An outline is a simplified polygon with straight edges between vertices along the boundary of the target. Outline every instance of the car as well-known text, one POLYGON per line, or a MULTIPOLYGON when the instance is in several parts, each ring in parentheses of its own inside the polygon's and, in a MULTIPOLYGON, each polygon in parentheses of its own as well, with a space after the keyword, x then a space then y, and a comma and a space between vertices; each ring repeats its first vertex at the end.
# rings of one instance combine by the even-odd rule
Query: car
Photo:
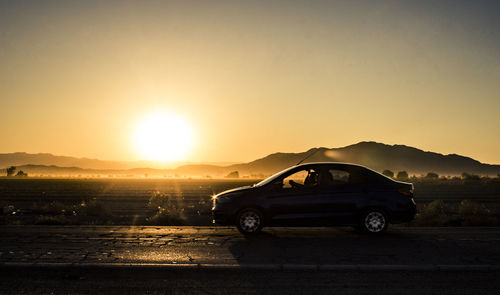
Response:
POLYGON ((416 204, 413 197, 414 193, 413 184, 394 180, 364 166, 346 163, 319 162, 302 164, 290 167, 267 178, 252 186, 241 187, 224 191, 212 197, 213 203, 212 213, 213 223, 223 225, 235 225, 242 234, 251 235, 260 232, 264 226, 352 226, 363 232, 377 234, 384 232, 390 223, 394 224, 408 222, 414 218, 416 213, 416 204))

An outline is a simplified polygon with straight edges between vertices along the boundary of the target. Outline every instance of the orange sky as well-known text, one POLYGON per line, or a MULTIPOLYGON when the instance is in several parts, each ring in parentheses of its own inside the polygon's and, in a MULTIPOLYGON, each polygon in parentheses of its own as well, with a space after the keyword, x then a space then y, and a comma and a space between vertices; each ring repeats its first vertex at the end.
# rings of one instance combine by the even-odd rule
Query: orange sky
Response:
POLYGON ((185 119, 193 130, 195 143, 184 161, 249 161, 276 151, 297 152, 320 146, 339 147, 365 140, 414 146, 425 150, 466 155, 487 163, 500 163, 500 115, 500 7, 497 1, 269 1, 257 3, 253 1, 81 1, 1 1, 0 7, 0 119, 1 152, 41 152, 115 160, 137 160, 143 158, 133 145, 133 131, 141 118, 162 109, 185 119))

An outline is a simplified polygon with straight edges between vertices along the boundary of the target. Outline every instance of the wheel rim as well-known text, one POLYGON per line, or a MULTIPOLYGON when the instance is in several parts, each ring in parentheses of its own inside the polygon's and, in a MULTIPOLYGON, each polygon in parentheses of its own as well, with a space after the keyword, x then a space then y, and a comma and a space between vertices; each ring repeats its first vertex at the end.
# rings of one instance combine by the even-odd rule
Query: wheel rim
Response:
POLYGON ((247 211, 240 215, 240 227, 246 232, 255 232, 259 227, 261 222, 261 218, 260 217, 256 212, 252 211, 247 211))
POLYGON ((367 214, 364 221, 365 227, 368 231, 373 232, 379 232, 383 230, 385 226, 386 223, 384 215, 380 212, 375 211, 367 214))

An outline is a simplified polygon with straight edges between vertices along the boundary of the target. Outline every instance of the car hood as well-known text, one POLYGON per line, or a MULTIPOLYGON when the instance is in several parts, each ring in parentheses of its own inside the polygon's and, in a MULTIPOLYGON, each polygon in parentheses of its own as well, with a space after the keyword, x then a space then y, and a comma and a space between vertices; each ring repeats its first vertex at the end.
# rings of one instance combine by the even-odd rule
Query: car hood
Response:
POLYGON ((217 196, 226 195, 224 194, 239 192, 243 192, 248 191, 254 189, 254 187, 252 186, 242 186, 244 187, 239 187, 227 190, 220 193, 215 196, 217 196))

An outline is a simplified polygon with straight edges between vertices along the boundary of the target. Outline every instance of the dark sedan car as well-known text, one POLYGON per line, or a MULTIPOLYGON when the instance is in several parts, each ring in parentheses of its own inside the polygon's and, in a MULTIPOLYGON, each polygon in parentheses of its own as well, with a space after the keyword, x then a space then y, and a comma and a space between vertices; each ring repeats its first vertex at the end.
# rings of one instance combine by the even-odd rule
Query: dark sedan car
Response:
POLYGON ((265 226, 317 226, 346 225, 353 226, 364 232, 373 233, 379 233, 385 231, 390 223, 401 223, 410 221, 415 217, 416 206, 413 196, 413 184, 396 181, 363 166, 343 163, 308 163, 288 168, 252 186, 237 188, 214 195, 212 212, 215 224, 234 225, 244 234, 253 234, 258 232, 265 226))

